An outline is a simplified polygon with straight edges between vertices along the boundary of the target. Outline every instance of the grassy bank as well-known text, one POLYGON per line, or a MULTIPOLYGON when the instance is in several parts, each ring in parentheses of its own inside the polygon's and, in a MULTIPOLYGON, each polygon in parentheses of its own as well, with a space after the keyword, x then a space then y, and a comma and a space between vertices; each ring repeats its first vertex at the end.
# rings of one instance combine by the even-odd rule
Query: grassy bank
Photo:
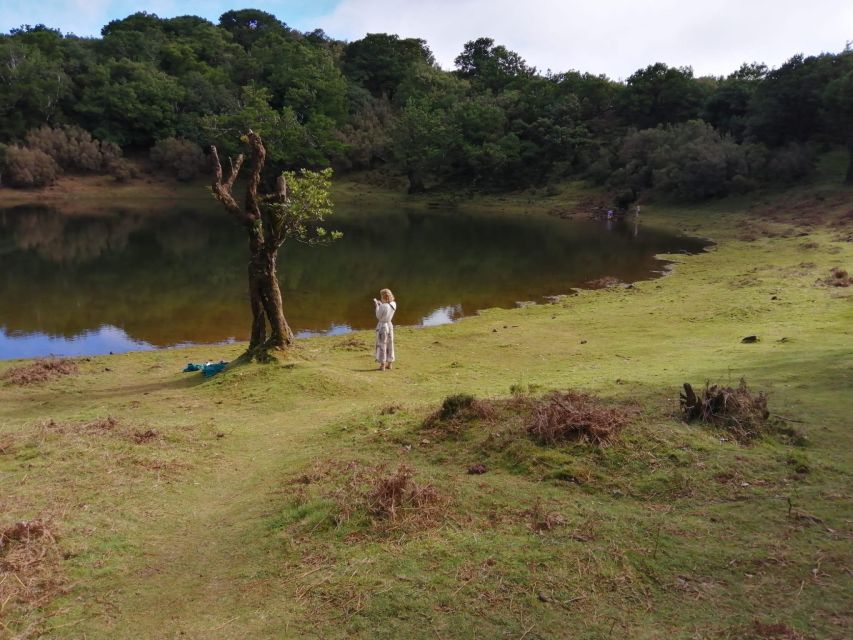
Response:
MULTIPOLYGON (((179 372, 187 361, 236 357, 240 345, 82 358, 77 373, 33 385, 0 384, 0 527, 37 518, 51 534, 32 532, 32 554, 0 578, 0 634, 76 638, 456 637, 573 638, 842 638, 849 626, 851 539, 851 372, 853 364, 851 289, 827 285, 831 267, 853 267, 850 233, 853 192, 820 182, 795 191, 689 208, 652 205, 644 208, 643 222, 715 239, 714 249, 696 256, 671 256, 676 267, 663 279, 569 296, 548 305, 485 312, 450 326, 397 329, 399 361, 393 372, 373 371, 370 332, 301 341, 290 357, 275 365, 236 368, 209 380, 179 372), (540 445, 524 431, 539 395, 553 389, 585 390, 628 415, 628 425, 612 445, 540 445), (737 384, 741 377, 768 394, 774 428, 751 444, 740 444, 721 430, 680 422, 677 395, 682 382, 737 384), (378 504, 376 490, 405 464, 421 496, 392 516, 378 504), (452 424, 424 422, 447 395, 471 393, 489 406, 481 415, 452 424), (478 463, 486 473, 467 474, 478 463)), ((482 200, 474 206, 552 209, 569 195, 555 194, 546 202, 482 200)), ((347 188, 369 199, 370 188, 352 184, 347 188)))

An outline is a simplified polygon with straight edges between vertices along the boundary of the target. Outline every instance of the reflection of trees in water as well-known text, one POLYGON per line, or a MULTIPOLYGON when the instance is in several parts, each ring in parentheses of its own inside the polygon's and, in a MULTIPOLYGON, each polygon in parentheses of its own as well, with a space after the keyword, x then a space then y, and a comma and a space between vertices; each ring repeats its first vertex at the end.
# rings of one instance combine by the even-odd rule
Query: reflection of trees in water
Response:
POLYGON ((128 237, 143 226, 143 218, 138 215, 115 215, 107 217, 81 220, 75 217, 64 216, 54 209, 21 207, 6 214, 0 228, 4 234, 10 228, 16 246, 24 250, 35 250, 40 257, 50 261, 62 263, 76 263, 94 260, 107 251, 121 251, 127 245, 128 237))
MULTIPOLYGON (((660 265, 651 257, 656 253, 700 248, 700 243, 645 231, 634 237, 631 229, 605 231, 600 225, 539 218, 500 218, 455 214, 374 212, 365 216, 340 216, 332 225, 344 232, 344 239, 329 248, 285 244, 280 270, 286 310, 295 330, 327 328, 333 323, 365 327, 372 326, 372 298, 383 285, 394 289, 401 301, 398 323, 416 323, 440 307, 461 304, 468 311, 561 293, 591 279, 611 274, 626 281, 644 277, 660 265)), ((0 253, 0 324, 11 330, 71 335, 109 323, 125 329, 132 337, 160 345, 189 341, 210 342, 230 337, 245 338, 248 316, 244 278, 246 250, 239 228, 226 218, 193 210, 146 214, 120 214, 98 217, 67 216, 44 209, 0 211, 0 239, 11 236, 17 249, 0 253)))

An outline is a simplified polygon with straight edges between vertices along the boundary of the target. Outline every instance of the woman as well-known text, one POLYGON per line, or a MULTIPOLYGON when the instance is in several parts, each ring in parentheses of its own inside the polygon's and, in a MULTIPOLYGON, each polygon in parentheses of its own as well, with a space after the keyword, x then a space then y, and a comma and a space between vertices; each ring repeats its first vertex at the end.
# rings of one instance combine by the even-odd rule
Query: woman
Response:
POLYGON ((392 364, 395 359, 394 346, 394 333, 391 321, 396 310, 395 298, 388 288, 380 290, 380 300, 374 298, 376 318, 378 322, 376 332, 375 358, 379 365, 379 370, 392 369, 392 364))

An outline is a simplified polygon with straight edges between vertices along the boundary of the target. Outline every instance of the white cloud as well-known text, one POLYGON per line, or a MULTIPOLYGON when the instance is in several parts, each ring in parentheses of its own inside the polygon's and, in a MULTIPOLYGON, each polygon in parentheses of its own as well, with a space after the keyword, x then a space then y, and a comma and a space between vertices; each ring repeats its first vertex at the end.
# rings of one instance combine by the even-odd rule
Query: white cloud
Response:
POLYGON ((562 0, 343 0, 333 12, 317 21, 332 36, 354 40, 370 32, 385 32, 426 39, 443 68, 450 68, 465 42, 485 35, 517 52, 542 71, 576 69, 623 78, 639 68, 658 61, 677 66, 691 65, 697 74, 727 74, 745 62, 760 61, 776 67, 797 52, 809 54, 842 50, 846 40, 853 39, 853 2, 846 0, 725 0, 701 3, 678 0, 601 0, 597 2, 562 0))
POLYGON ((251 5, 276 14, 279 18, 301 29, 323 28, 332 37, 355 40, 370 32, 385 32, 426 39, 441 65, 451 69, 465 42, 485 35, 516 51, 542 71, 575 69, 624 78, 643 66, 659 61, 672 65, 691 65, 697 74, 727 74, 744 62, 760 61, 776 67, 794 54, 841 50, 846 40, 853 40, 853 0, 716 0, 709 2, 679 0, 339 0, 335 9, 321 16, 330 0, 203 0, 0 0, 0 25, 4 30, 23 24, 41 23, 80 35, 97 36, 105 23, 143 9, 165 17, 187 13, 201 15, 215 21, 225 9, 251 5))

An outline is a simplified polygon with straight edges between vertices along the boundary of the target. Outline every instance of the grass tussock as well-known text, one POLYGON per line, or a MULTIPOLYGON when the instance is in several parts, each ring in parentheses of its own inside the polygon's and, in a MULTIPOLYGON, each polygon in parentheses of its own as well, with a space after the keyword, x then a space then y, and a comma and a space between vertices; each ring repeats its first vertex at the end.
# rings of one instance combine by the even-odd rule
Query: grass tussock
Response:
POLYGON ((596 397, 586 394, 574 392, 553 392, 543 398, 534 409, 527 430, 528 434, 540 444, 553 445, 568 441, 591 443, 600 446, 606 446, 612 443, 629 422, 630 416, 624 409, 607 405, 596 397))
POLYGON ((401 464, 396 471, 387 475, 379 475, 372 481, 372 487, 366 495, 367 506, 371 514, 378 517, 394 520, 408 513, 431 507, 441 502, 441 498, 433 485, 428 483, 420 484, 414 481, 414 471, 408 466, 401 464))
POLYGON ((739 443, 746 444, 757 438, 767 431, 767 425, 769 414, 766 395, 762 392, 754 394, 749 389, 745 380, 741 379, 739 386, 735 388, 728 386, 706 384, 704 389, 697 394, 689 383, 684 383, 684 391, 679 398, 683 420, 688 423, 697 421, 724 429, 739 443))
POLYGON ((446 397, 439 409, 427 417, 423 424, 424 428, 430 429, 437 428, 451 432, 458 432, 462 426, 475 420, 491 420, 495 418, 496 414, 493 401, 477 400, 472 394, 455 394, 446 397))
POLYGON ((48 420, 39 424, 38 429, 42 434, 79 435, 98 435, 113 432, 119 427, 119 421, 111 416, 103 418, 97 418, 91 421, 77 422, 59 422, 53 419, 48 420))
POLYGON ((363 536, 398 531, 411 531, 427 529, 443 520, 445 510, 450 501, 432 483, 418 480, 416 471, 409 465, 401 464, 391 472, 386 464, 368 464, 357 461, 326 460, 315 462, 312 467, 295 477, 290 483, 298 487, 292 494, 292 506, 283 523, 314 534, 322 530, 332 529, 354 540, 363 536))
POLYGON ((347 351, 364 351, 369 350, 369 345, 363 340, 355 336, 347 336, 335 343, 333 347, 335 349, 347 351))
MULTIPOLYGON (((0 621, 4 617, 12 618, 27 615, 43 606, 66 588, 66 579, 61 570, 61 555, 54 535, 47 522, 41 520, 19 521, 0 530, 0 621)), ((29 633, 23 629, 18 637, 28 637, 29 633)))
POLYGON ((12 385, 22 386, 46 382, 61 377, 79 373, 79 368, 73 360, 65 358, 44 358, 31 363, 10 368, 3 374, 2 378, 12 385))
POLYGON ((832 287, 845 287, 853 286, 853 276, 848 275, 848 271, 840 267, 835 267, 830 270, 830 274, 823 281, 824 285, 832 287))

